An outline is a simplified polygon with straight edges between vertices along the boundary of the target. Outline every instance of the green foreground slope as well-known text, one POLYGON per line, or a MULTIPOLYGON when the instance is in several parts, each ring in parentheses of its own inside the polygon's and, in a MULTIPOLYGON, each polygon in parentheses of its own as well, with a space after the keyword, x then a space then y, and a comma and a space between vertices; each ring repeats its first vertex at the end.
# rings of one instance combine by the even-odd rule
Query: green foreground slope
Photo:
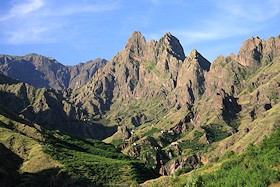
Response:
POLYGON ((243 153, 237 154, 232 151, 229 151, 222 157, 218 161, 202 167, 190 173, 184 174, 177 176, 177 175, 166 177, 162 177, 149 181, 140 186, 171 186, 194 187, 198 187, 202 186, 209 187, 230 186, 234 187, 241 186, 260 186, 279 185, 280 177, 280 128, 279 128, 267 138, 263 142, 260 146, 256 146, 250 145, 243 153))
POLYGON ((140 162, 136 160, 132 160, 128 157, 117 151, 112 145, 106 144, 97 140, 87 139, 81 140, 72 138, 66 135, 61 135, 57 132, 51 131, 46 131, 37 125, 25 120, 1 107, 0 110, 0 171, 0 184, 4 186, 98 186, 104 186, 127 185, 131 183, 139 183, 156 176, 151 170, 147 168, 140 162))

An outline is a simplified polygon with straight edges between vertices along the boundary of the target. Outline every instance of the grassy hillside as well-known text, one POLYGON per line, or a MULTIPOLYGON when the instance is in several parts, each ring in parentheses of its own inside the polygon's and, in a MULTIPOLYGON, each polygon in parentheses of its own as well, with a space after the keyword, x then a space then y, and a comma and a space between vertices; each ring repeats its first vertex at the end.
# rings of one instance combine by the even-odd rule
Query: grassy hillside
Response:
POLYGON ((123 185, 129 185, 132 183, 140 183, 157 176, 153 171, 137 160, 133 160, 119 152, 112 145, 101 142, 97 140, 87 139, 76 139, 66 135, 62 135, 55 131, 46 131, 35 124, 25 120, 13 113, 9 112, 4 108, 0 108, 0 164, 0 184, 6 186, 14 185, 17 186, 60 186, 64 185, 85 186, 100 186, 123 185))
POLYGON ((216 162, 204 166, 186 174, 170 176, 171 177, 162 177, 147 182, 140 186, 171 186, 194 187, 198 187, 202 186, 209 187, 230 186, 234 187, 241 186, 257 186, 280 185, 280 175, 280 129, 278 125, 278 129, 267 138, 263 142, 260 146, 255 146, 251 145, 242 153, 234 153, 233 151, 229 151, 216 162))
POLYGON ((113 145, 108 144, 98 141, 99 140, 85 139, 81 140, 72 138, 66 135, 60 135, 56 133, 47 133, 47 144, 45 147, 45 152, 52 156, 52 158, 61 162, 65 166, 67 174, 69 175, 84 185, 91 185, 93 184, 98 186, 115 185, 128 185, 133 182, 138 183, 143 182, 150 178, 156 177, 156 175, 153 171, 137 160, 132 160, 115 149, 113 145))

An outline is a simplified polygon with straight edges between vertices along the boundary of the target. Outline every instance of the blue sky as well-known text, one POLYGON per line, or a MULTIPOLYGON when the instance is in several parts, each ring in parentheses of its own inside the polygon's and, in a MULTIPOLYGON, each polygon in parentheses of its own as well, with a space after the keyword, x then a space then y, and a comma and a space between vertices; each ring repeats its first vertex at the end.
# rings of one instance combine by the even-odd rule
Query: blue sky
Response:
POLYGON ((192 49, 197 49, 201 54, 212 62, 219 55, 227 56, 232 52, 236 54, 245 39, 255 36, 266 39, 271 36, 278 36, 280 32, 280 0, 200 0, 196 1, 186 0, 1 0, 0 7, 0 54, 23 55, 29 53, 36 53, 52 57, 66 65, 73 65, 100 57, 109 60, 118 52, 122 50, 131 34, 135 31, 139 31, 145 36, 146 40, 160 39, 166 32, 170 32, 179 39, 187 55, 192 49))

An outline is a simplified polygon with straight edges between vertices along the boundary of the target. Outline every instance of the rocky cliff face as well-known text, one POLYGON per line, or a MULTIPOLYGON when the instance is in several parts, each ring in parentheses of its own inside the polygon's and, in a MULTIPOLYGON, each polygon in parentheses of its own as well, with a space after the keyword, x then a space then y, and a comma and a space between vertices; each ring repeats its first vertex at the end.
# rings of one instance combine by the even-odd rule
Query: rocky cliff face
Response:
POLYGON ((108 61, 107 60, 98 58, 99 59, 89 61, 84 63, 81 63, 77 65, 73 66, 69 66, 67 67, 69 71, 70 75, 70 78, 68 88, 75 89, 79 88, 87 83, 93 76, 97 71, 99 69, 106 65, 106 64, 108 61))
POLYGON ((120 146, 126 154, 137 157, 154 166, 159 172, 169 174, 174 173, 177 169, 175 157, 183 155, 187 156, 194 152, 203 152, 203 147, 216 146, 218 142, 223 142, 212 153, 202 154, 201 157, 209 161, 213 155, 219 155, 229 148, 235 150, 242 150, 249 144, 248 137, 254 142, 260 142, 265 136, 255 136, 254 133, 265 124, 261 120, 265 116, 271 116, 265 132, 270 133, 277 121, 274 117, 280 114, 270 113, 273 107, 277 108, 279 104, 279 79, 279 38, 271 38, 266 41, 258 38, 252 38, 244 42, 237 56, 233 54, 225 57, 219 55, 211 65, 198 51, 193 50, 185 58, 179 41, 168 32, 158 41, 148 41, 138 32, 132 35, 123 51, 118 54, 101 72, 104 76, 94 77, 83 89, 96 93, 94 88, 98 85, 102 98, 96 94, 94 98, 89 99, 78 94, 74 98, 81 104, 88 102, 85 106, 96 109, 92 111, 105 117, 108 123, 125 125, 132 130, 130 136, 120 136, 120 132, 105 140, 112 143, 117 139, 123 140, 120 146), (110 102, 106 102, 106 94, 110 93, 110 102), (106 79, 109 86, 110 90, 106 89, 106 79), (107 106, 102 108, 99 101, 107 106), (99 82, 103 82, 101 90, 99 82), (244 135, 245 130, 247 134, 246 139, 244 135), (110 74, 106 73, 110 68, 110 74), (258 126, 254 125, 258 120, 258 126))
POLYGON ((79 64, 75 66, 65 66, 56 61, 55 59, 35 54, 30 54, 23 56, 18 56, 0 55, 0 70, 3 74, 13 78, 27 83, 35 87, 42 88, 52 88, 58 90, 64 90, 68 88, 77 88, 85 84, 94 74, 97 70, 105 65, 107 61, 103 59, 98 59, 84 63, 79 64))
POLYGON ((204 73, 209 70, 210 64, 204 57, 195 50, 186 58, 179 40, 169 33, 165 34, 159 41, 151 41, 147 42, 144 37, 138 32, 133 33, 124 49, 118 54, 100 71, 96 75, 89 83, 73 94, 73 99, 77 104, 85 107, 91 113, 101 114, 109 111, 111 107, 115 107, 128 104, 133 100, 140 100, 150 101, 161 100, 162 105, 174 105, 177 103, 186 106, 186 103, 191 103, 204 92, 204 73))
POLYGON ((195 50, 192 50, 185 60, 181 68, 180 69, 177 81, 177 88, 175 92, 177 98, 180 105, 186 105, 186 103, 194 104, 194 102, 200 98, 204 92, 205 90, 205 85, 204 87, 205 79, 205 74, 210 68, 210 62, 203 57, 200 53, 195 50))

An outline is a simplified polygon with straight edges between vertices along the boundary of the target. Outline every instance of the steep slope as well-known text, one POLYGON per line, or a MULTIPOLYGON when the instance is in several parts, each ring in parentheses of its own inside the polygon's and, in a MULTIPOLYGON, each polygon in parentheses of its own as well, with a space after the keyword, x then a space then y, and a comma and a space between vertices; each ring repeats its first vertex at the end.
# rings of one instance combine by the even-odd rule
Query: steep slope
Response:
POLYGON ((62 92, 44 88, 35 88, 26 83, 19 82, 0 74, 0 105, 5 107, 16 114, 20 115, 26 119, 33 121, 39 124, 48 129, 57 130, 61 131, 63 133, 68 133, 73 135, 77 137, 93 137, 98 139, 102 139, 113 133, 115 128, 108 128, 101 125, 88 120, 81 109, 70 102, 62 92))
POLYGON ((271 38, 266 41, 258 38, 252 38, 244 42, 237 57, 232 54, 227 57, 220 56, 211 64, 198 52, 194 49, 186 58, 178 40, 168 32, 158 41, 148 41, 138 32, 133 33, 123 51, 118 54, 100 71, 93 78, 88 84, 73 92, 70 100, 84 108, 92 118, 109 126, 118 124, 118 129, 116 133, 105 140, 122 149, 125 154, 139 158, 155 168, 160 174, 167 175, 173 174, 177 170, 185 166, 193 169, 201 162, 206 163, 221 155, 227 150, 242 151, 251 143, 258 144, 275 129, 275 125, 279 123, 277 109, 279 101, 279 38, 271 38))
POLYGON ((171 108, 176 106, 176 104, 186 106, 188 102, 192 104, 192 97, 199 97, 197 94, 201 95, 204 89, 199 88, 204 81, 203 72, 209 69, 210 63, 197 52, 184 61, 185 57, 182 47, 177 39, 168 32, 157 42, 153 41, 146 42, 145 38, 138 32, 133 33, 124 49, 118 54, 100 71, 95 75, 91 81, 80 89, 76 90, 72 95, 72 100, 78 105, 80 105, 87 110, 89 114, 98 115, 106 114, 106 119, 111 123, 125 123, 128 125, 139 126, 141 120, 148 121, 153 119, 162 117, 163 112, 156 114, 160 108, 169 110, 171 108), (187 71, 188 66, 192 66, 192 73, 187 74, 192 81, 182 80, 186 78, 183 71, 187 71), (177 88, 182 91, 189 90, 182 96, 173 94, 177 88), (184 101, 176 97, 187 97, 190 99, 184 101), (139 106, 134 113, 133 109, 134 105, 139 106), (200 90, 193 93, 192 89, 200 90), (199 81, 194 80, 199 76, 199 81), (178 77, 180 72, 180 81, 178 77))
POLYGON ((228 151, 223 157, 213 163, 201 167, 194 171, 184 174, 184 171, 188 171, 188 168, 179 169, 174 176, 166 176, 151 180, 150 180, 139 186, 159 186, 163 187, 178 186, 209 186, 213 187, 234 186, 279 186, 279 178, 280 172, 279 168, 280 160, 280 129, 278 128, 258 146, 254 146, 250 145, 243 153, 236 153, 232 151, 228 151))
POLYGON ((72 89, 76 89, 79 88, 84 85, 91 79, 98 69, 99 69, 106 65, 107 61, 108 60, 97 58, 99 59, 89 61, 84 63, 81 63, 77 65, 73 66, 69 66, 67 67, 69 71, 70 75, 69 85, 68 87, 72 89))
POLYGON ((94 186, 129 185, 132 183, 138 183, 157 176, 152 170, 144 166, 141 162, 131 159, 117 151, 112 145, 106 144, 96 140, 88 139, 77 139, 54 132, 47 131, 38 125, 26 120, 0 106, 0 185, 3 186, 94 186))
POLYGON ((105 65, 107 61, 103 59, 97 59, 93 61, 89 61, 85 63, 81 63, 75 66, 65 66, 56 61, 55 59, 35 54, 29 54, 24 56, 18 56, 0 55, 0 70, 3 74, 13 78, 29 84, 35 87, 42 88, 51 88, 59 90, 64 90, 68 88, 77 88, 81 86, 87 82, 94 74, 97 70, 105 65))

